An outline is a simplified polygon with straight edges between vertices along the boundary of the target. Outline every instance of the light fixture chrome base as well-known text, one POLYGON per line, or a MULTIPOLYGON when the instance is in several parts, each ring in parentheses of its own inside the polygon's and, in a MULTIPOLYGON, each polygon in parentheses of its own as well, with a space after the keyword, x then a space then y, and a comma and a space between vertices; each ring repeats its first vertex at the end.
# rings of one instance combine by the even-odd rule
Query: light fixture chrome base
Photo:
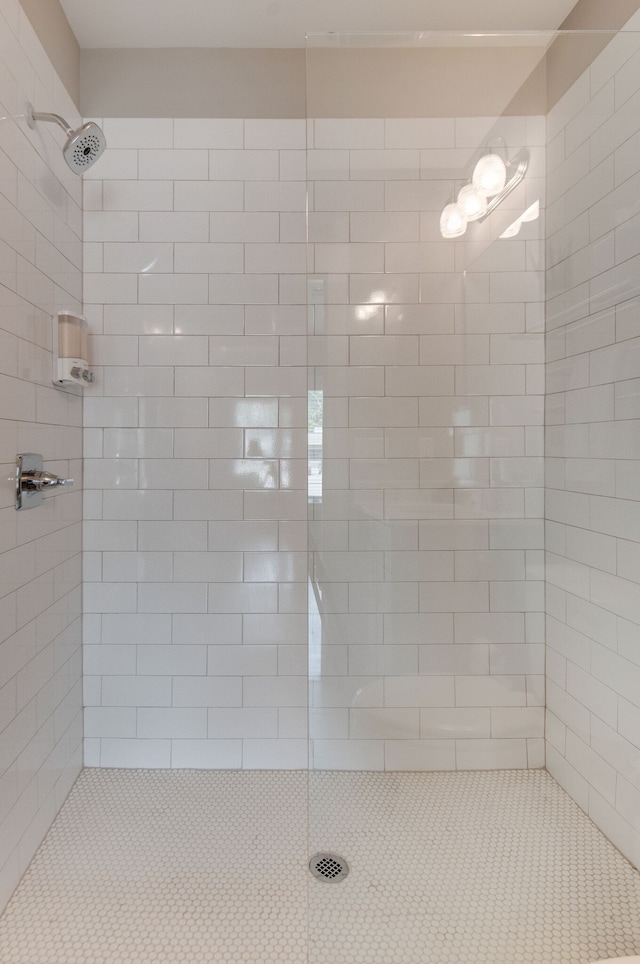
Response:
POLYGON ((527 148, 522 148, 514 157, 511 161, 507 161, 506 164, 508 179, 503 189, 491 199, 484 214, 480 217, 476 219, 478 223, 482 223, 515 189, 523 180, 529 164, 529 152, 527 148))

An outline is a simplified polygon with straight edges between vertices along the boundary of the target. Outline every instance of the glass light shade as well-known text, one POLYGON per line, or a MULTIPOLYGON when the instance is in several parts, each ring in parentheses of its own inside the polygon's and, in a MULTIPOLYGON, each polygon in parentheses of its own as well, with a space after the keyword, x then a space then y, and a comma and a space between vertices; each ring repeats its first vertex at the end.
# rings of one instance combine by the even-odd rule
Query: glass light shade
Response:
POLYGON ((485 194, 477 191, 472 184, 463 186, 460 191, 457 198, 457 205, 466 217, 468 221, 472 221, 481 217, 486 213, 487 207, 487 198, 485 194))
POLYGON ((460 209, 457 203, 450 203, 443 209, 440 220, 440 231, 443 238, 453 238, 462 236, 466 231, 468 218, 460 209))
POLYGON ((477 192, 482 193, 489 197, 492 197, 499 193, 504 188, 506 181, 506 164, 498 154, 489 154, 482 157, 476 165, 473 174, 472 181, 473 187, 477 192))

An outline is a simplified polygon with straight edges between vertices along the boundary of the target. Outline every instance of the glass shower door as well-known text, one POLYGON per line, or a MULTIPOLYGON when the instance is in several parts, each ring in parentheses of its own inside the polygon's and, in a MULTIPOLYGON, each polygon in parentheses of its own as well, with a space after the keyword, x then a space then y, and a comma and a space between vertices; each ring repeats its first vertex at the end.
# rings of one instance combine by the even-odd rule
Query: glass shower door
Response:
POLYGON ((459 878, 443 873, 442 838, 452 840, 446 796, 428 777, 436 771, 533 768, 544 766, 543 464, 544 212, 546 84, 541 80, 552 36, 481 37, 430 35, 311 37, 307 49, 309 241, 309 718, 310 732, 309 825, 311 852, 318 855, 327 880, 310 882, 310 960, 423 962, 425 942, 443 939, 438 906, 458 907, 459 878))

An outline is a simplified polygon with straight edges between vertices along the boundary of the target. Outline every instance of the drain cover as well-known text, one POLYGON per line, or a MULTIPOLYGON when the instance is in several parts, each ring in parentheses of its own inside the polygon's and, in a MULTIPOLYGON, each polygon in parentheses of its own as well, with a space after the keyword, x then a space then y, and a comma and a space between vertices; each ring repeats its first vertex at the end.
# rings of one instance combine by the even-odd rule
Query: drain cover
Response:
POLYGON ((332 882, 344 879, 349 874, 349 868, 345 859, 339 855, 329 852, 318 852, 309 860, 309 868, 311 872, 316 878, 332 882))

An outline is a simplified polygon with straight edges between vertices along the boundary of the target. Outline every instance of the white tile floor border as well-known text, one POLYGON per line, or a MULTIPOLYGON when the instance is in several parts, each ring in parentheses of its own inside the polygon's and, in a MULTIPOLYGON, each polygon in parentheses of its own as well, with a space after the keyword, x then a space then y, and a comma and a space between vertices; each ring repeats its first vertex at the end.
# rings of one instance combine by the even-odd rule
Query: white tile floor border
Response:
POLYGON ((0 960, 5 964, 153 964, 180 962, 367 964, 578 964, 640 952, 640 876, 544 771, 507 771, 452 773, 362 773, 282 771, 185 771, 88 769, 83 772, 0 921, 0 960), (323 848, 339 852, 350 862, 350 876, 336 884, 314 880, 306 869, 309 855, 323 848))

